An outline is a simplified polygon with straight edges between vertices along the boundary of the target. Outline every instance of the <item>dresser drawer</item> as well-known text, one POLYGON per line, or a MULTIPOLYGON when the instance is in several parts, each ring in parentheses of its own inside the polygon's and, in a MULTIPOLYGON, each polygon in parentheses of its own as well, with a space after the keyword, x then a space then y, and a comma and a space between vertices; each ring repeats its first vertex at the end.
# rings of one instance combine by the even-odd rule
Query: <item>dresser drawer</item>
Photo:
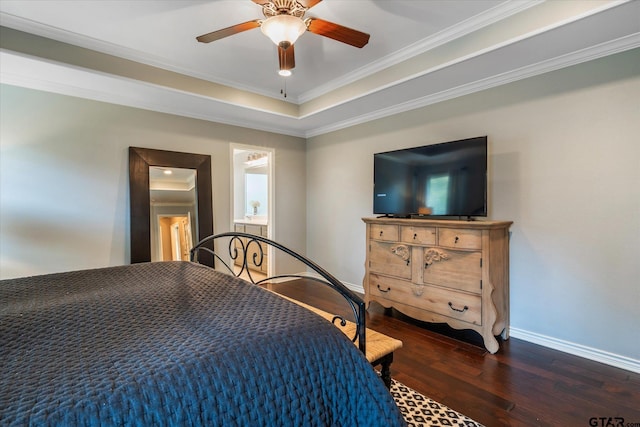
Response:
POLYGON ((369 276, 369 292, 373 295, 394 301, 401 302, 406 300, 406 289, 412 286, 411 282, 379 275, 372 273, 369 276))
POLYGON ((425 284, 437 284, 437 285, 480 294, 482 290, 481 285, 482 274, 481 257, 481 252, 477 251, 459 251, 451 250, 439 247, 431 247, 423 249, 423 259, 424 263, 423 280, 425 284))
POLYGON ((410 263, 411 249, 406 245, 395 243, 381 242, 370 240, 368 259, 369 265, 369 271, 376 272, 382 272, 388 275, 407 279, 411 279, 411 267, 410 263))
POLYGON ((480 230, 459 229, 439 228, 438 231, 438 245, 451 248, 470 249, 481 249, 482 245, 482 235, 480 230))
POLYGON ((436 229, 433 227, 424 227, 402 226, 400 229, 400 233, 401 235, 400 240, 407 243, 414 244, 421 244, 434 245, 436 241, 436 229))
POLYGON ((481 296, 446 289, 427 285, 419 285, 375 274, 369 274, 369 291, 372 295, 410 306, 467 322, 472 324, 481 325, 481 296))
POLYGON ((398 226, 394 225, 371 224, 370 229, 371 239, 386 241, 399 241, 398 226))

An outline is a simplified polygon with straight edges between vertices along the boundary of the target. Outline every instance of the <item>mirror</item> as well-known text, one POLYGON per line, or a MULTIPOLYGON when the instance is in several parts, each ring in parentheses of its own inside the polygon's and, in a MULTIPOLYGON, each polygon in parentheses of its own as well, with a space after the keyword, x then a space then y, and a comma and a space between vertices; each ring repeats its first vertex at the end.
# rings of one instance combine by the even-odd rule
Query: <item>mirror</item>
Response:
MULTIPOLYGON (((156 236, 153 240, 154 246, 152 246, 152 214, 152 191, 155 197, 159 197, 158 192, 152 189, 150 176, 168 169, 174 171, 186 169, 185 175, 192 171, 194 178, 195 205, 193 209, 193 214, 183 210, 179 217, 186 217, 191 224, 185 228, 183 222, 182 228, 169 225, 175 237, 170 245, 174 245, 173 251, 183 252, 184 244, 179 247, 175 244, 180 233, 186 236, 187 230, 191 230, 192 238, 198 241, 213 234, 213 225, 211 181, 211 156, 205 155, 131 147, 129 152, 131 251, 131 263, 147 262, 153 260, 160 259, 157 255, 160 250, 157 244, 160 239, 156 236), (154 251, 156 255, 152 257, 154 251)), ((199 258, 199 262, 213 266, 213 258, 204 252, 199 258)), ((157 213, 154 207, 154 217, 157 218, 157 213)))
POLYGON ((197 228, 196 170, 190 169, 149 166, 151 225, 151 261, 164 261, 179 260, 188 261, 190 257, 190 251, 196 243, 194 239, 197 228))

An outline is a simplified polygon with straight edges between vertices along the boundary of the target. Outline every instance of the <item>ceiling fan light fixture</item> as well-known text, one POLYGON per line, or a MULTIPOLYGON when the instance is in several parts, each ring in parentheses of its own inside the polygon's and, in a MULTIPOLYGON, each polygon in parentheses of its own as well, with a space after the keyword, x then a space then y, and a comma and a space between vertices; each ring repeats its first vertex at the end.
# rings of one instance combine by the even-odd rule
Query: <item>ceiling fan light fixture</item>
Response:
POLYGON ((282 69, 278 71, 279 76, 288 77, 292 75, 292 71, 288 69, 282 69))
POLYGON ((301 35, 308 29, 305 23, 302 19, 291 15, 283 14, 279 15, 273 16, 263 21, 261 25, 261 31, 277 45, 285 49, 294 44, 299 37, 301 35))

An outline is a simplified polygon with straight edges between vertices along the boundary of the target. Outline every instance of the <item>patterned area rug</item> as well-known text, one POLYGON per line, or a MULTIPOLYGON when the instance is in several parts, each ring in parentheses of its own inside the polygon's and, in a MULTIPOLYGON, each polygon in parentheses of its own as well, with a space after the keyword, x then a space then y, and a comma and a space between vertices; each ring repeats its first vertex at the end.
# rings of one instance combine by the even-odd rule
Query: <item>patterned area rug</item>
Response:
POLYGON ((482 425, 465 416, 423 395, 399 382, 392 380, 391 391, 392 395, 402 414, 408 426, 412 427, 453 426, 476 427, 483 427, 482 425))

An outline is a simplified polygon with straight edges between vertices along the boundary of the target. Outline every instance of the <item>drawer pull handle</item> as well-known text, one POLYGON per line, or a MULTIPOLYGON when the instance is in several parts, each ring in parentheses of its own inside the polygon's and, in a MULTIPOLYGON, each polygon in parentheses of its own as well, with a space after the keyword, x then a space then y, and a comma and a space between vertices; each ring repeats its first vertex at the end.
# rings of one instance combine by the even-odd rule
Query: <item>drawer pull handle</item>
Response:
POLYGON ((385 290, 381 288, 379 284, 378 283, 377 287, 380 292, 386 293, 390 291, 392 289, 389 287, 385 290))
POLYGON ((449 307, 453 310, 457 312, 464 312, 469 309, 469 307, 465 305, 463 308, 464 309, 458 309, 454 307, 453 306, 452 302, 448 302, 449 307))
POLYGON ((459 240, 459 238, 457 235, 455 238, 454 244, 457 244, 459 240))
POLYGON ((414 233, 413 238, 413 240, 416 240, 417 238, 417 233, 414 233))
POLYGON ((379 237, 382 237, 383 235, 383 231, 381 230, 379 234, 379 237))

